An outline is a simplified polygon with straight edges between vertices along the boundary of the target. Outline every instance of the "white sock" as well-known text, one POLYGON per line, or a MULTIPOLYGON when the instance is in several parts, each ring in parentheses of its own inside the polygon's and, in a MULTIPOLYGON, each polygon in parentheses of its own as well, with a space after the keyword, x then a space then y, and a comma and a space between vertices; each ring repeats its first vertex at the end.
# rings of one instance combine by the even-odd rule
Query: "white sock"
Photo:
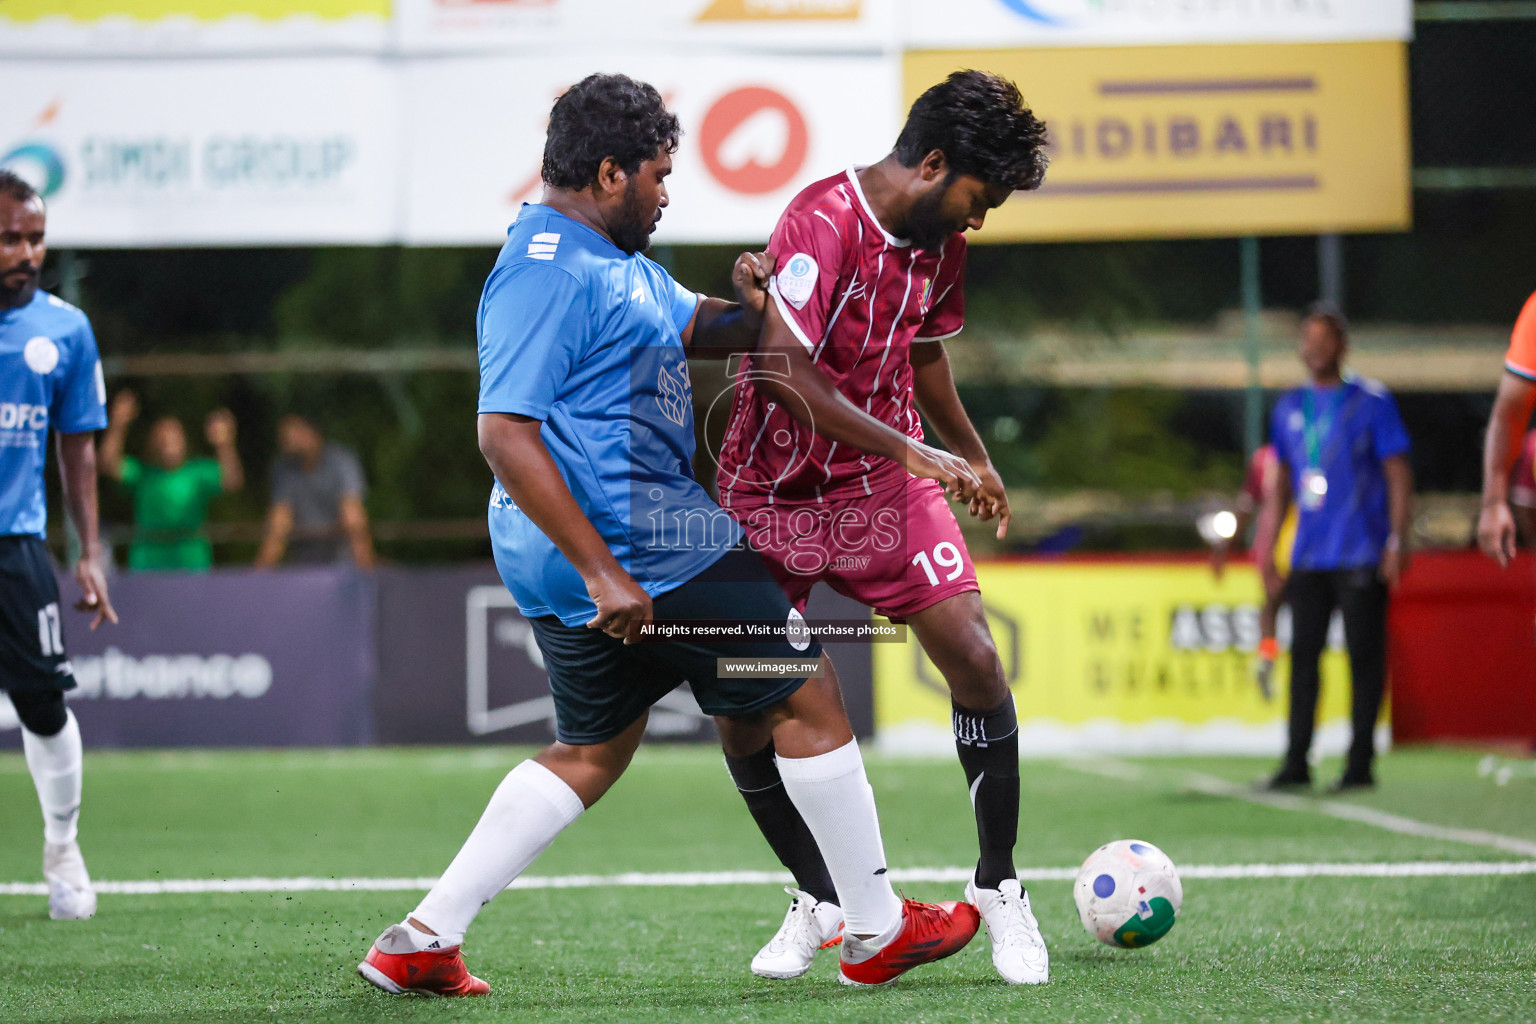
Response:
POLYGON ((853 741, 829 753, 808 758, 775 757, 786 791, 810 830, 826 862, 845 916, 846 934, 883 936, 901 921, 901 903, 889 883, 873 792, 868 782, 858 745, 853 741))
POLYGON ((541 764, 530 760, 516 766, 497 788, 477 825, 446 871, 411 916, 456 945, 481 908, 523 872, 584 809, 580 798, 563 780, 541 764))
POLYGON ((389 928, 374 942, 375 946, 382 952, 390 954, 410 954, 429 949, 445 949, 462 944, 463 934, 446 935, 435 935, 424 932, 414 926, 407 920, 389 928))
POLYGON ((23 728, 22 736, 26 762, 35 785, 44 818, 46 841, 57 845, 76 841, 82 788, 82 742, 77 721, 71 710, 66 710, 66 725, 52 737, 39 736, 23 728))

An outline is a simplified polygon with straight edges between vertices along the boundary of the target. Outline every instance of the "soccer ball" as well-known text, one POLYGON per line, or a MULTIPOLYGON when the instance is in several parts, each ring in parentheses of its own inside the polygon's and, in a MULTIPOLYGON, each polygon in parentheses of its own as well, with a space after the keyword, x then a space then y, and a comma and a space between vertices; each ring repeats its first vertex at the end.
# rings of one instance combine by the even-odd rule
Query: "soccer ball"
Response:
POLYGON ((1137 840, 1118 840, 1095 850, 1080 867, 1073 890, 1083 927, 1105 945, 1137 949, 1159 940, 1172 928, 1182 903, 1182 886, 1172 861, 1154 845, 1137 840))

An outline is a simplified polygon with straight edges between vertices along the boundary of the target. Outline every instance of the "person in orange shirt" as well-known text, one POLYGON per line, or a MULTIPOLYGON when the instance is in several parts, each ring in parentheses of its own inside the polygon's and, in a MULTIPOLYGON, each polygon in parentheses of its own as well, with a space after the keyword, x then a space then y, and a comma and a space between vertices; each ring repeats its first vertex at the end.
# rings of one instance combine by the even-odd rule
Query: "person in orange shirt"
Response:
POLYGON ((1510 506, 1510 474, 1520 454, 1522 440, 1536 404, 1536 292, 1526 302, 1515 324, 1488 429, 1485 445, 1482 502, 1478 525, 1478 543, 1484 553, 1506 568, 1516 552, 1517 542, 1516 522, 1510 506))

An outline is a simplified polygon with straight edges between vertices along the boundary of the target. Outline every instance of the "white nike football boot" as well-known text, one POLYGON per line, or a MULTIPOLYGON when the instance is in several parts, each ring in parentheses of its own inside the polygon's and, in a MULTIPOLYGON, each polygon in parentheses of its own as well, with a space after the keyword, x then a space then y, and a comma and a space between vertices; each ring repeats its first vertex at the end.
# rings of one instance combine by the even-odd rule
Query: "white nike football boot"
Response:
POLYGON ((793 900, 778 931, 751 961, 752 973, 766 978, 789 979, 801 976, 809 969, 817 951, 838 944, 841 940, 844 918, 840 907, 828 902, 822 902, 807 893, 791 887, 785 887, 793 900))
POLYGON ((1041 984, 1048 981, 1049 973, 1047 949, 1031 910, 1028 896, 1017 879, 1005 879, 998 890, 978 888, 973 877, 966 887, 966 899, 977 908, 985 924, 992 942, 992 961, 1000 976, 1010 984, 1041 984))
POLYGON ((45 842, 44 855, 44 875, 49 891, 49 914, 53 920, 83 920, 91 918, 96 912, 97 900, 77 842, 58 844, 45 842))

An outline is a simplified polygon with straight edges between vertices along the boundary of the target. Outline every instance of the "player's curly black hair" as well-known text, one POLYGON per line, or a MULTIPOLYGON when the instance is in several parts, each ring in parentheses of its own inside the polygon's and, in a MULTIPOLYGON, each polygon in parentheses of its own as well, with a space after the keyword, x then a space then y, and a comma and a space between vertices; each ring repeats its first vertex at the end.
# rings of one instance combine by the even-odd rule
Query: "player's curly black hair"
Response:
POLYGON ((913 104, 894 151, 902 166, 915 167, 932 150, 941 150, 953 172, 971 175, 989 184, 1020 190, 1036 189, 1042 184, 1048 162, 1046 126, 1025 104, 1017 85, 997 75, 975 70, 953 72, 945 81, 928 89, 913 104))
POLYGON ((26 203, 37 197, 39 193, 32 185, 19 175, 8 169, 0 168, 0 195, 4 195, 20 203, 26 203))
POLYGON ((642 163, 663 152, 675 153, 682 131, 678 118, 667 109, 655 87, 620 74, 592 74, 559 96, 551 112, 541 172, 543 181, 555 188, 582 189, 594 183, 603 160, 611 156, 627 174, 633 174, 642 163))

